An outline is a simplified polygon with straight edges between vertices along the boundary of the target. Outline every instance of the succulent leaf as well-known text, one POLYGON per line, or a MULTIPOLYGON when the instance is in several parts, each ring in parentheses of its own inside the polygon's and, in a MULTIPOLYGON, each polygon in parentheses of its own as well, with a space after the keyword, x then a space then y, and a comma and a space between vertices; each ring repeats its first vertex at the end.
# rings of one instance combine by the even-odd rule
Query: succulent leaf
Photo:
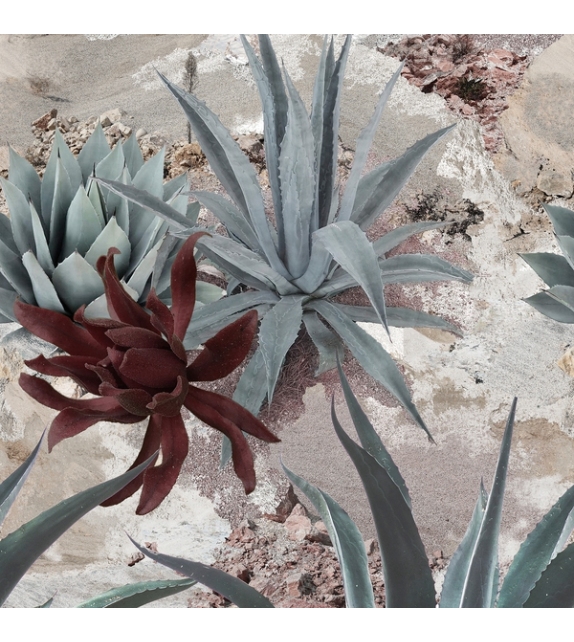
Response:
POLYGON ((538 311, 552 319, 562 323, 566 323, 570 324, 574 323, 574 312, 568 307, 553 297, 549 295, 547 291, 543 291, 523 300, 528 303, 538 311))
POLYGON ((301 477, 292 472, 281 462, 283 470, 291 482, 305 494, 319 513, 327 529, 340 563, 347 608, 375 608, 374 599, 365 547, 361 533, 346 511, 325 492, 309 483, 301 477))
POLYGON ((303 312, 303 320, 308 333, 319 353, 319 364, 314 376, 317 376, 336 367, 338 357, 341 361, 344 357, 344 345, 340 338, 327 327, 318 317, 316 312, 311 310, 303 312))
POLYGON ((34 293, 34 298, 39 306, 46 309, 58 312, 65 313, 65 310, 53 284, 32 252, 28 251, 22 257, 22 262, 29 275, 34 293))
POLYGON ((93 133, 86 142, 78 156, 78 163, 81 169, 83 183, 86 184, 89 178, 93 173, 96 166, 101 161, 110 153, 110 149, 100 123, 98 121, 93 133))
POLYGON ((32 221, 30 210, 30 205, 24 194, 12 183, 0 177, 0 184, 2 187, 11 216, 10 215, 13 239, 20 254, 24 254, 27 250, 35 251, 32 221))
POLYGON ((550 253, 528 253, 530 254, 519 254, 549 287, 557 285, 565 285, 574 287, 574 271, 569 264, 566 258, 562 256, 550 253))
POLYGON ((15 185, 24 195, 28 201, 31 201, 38 212, 41 207, 41 181, 35 169, 26 159, 22 157, 9 146, 9 181, 15 185))
POLYGON ((195 580, 187 579, 181 579, 179 580, 166 580, 146 581, 127 585, 110 590, 96 597, 79 604, 76 608, 138 608, 150 603, 176 594, 188 589, 196 584, 195 580))
POLYGON ((77 252, 73 252, 54 269, 52 275, 52 282, 62 301, 69 310, 76 310, 104 294, 103 284, 100 277, 92 265, 77 252))
POLYGON ((75 251, 84 254, 88 251, 96 239, 103 229, 101 218, 94 208, 83 186, 81 185, 76 194, 69 207, 65 223, 65 233, 63 246, 61 252, 61 257, 66 258, 75 251))
POLYGON ((88 249, 85 254, 85 259, 91 266, 96 267, 97 261, 99 257, 105 255, 110 247, 116 247, 120 252, 114 256, 114 263, 119 274, 123 275, 127 269, 130 259, 132 249, 128 237, 118 224, 115 217, 111 217, 104 229, 99 232, 88 249))

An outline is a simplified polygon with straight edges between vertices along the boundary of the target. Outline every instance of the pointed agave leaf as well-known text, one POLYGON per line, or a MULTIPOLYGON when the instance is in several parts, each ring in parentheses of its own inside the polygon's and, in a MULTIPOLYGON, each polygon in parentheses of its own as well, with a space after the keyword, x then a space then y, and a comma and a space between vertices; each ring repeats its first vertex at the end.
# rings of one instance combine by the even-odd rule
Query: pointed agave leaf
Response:
POLYGON ((269 292, 258 292, 250 291, 223 298, 200 309, 195 310, 185 335, 184 344, 186 350, 190 350, 202 343, 228 324, 234 315, 241 315, 259 305, 268 303, 273 305, 278 302, 279 298, 269 292))
POLYGON ((163 185, 163 197, 165 200, 169 200, 181 192, 185 189, 189 187, 189 181, 186 173, 183 173, 170 180, 163 185))
POLYGON ((410 509, 411 507, 411 502, 407 486, 398 469, 353 393, 350 387, 347 379, 338 360, 337 365, 345 399, 352 420, 362 445, 366 452, 372 456, 380 466, 384 468, 403 496, 405 502, 410 509))
POLYGON ((372 143, 384 109, 396 82, 400 76, 405 62, 403 62, 387 83, 382 92, 372 117, 368 124, 361 132, 357 140, 355 154, 351 171, 346 184, 339 214, 338 221, 345 221, 350 220, 354 205, 358 187, 372 143))
POLYGON ((464 537, 454 554, 447 568, 441 595, 440 608, 460 608, 464 586, 467 579, 470 564, 484 517, 488 496, 481 481, 479 496, 468 527, 464 537))
POLYGON ((35 560, 59 538, 63 533, 88 512, 117 492, 146 469, 158 457, 156 452, 151 458, 120 476, 79 493, 65 500, 28 522, 0 541, 0 605, 4 603, 10 593, 35 560))
POLYGON ((22 254, 28 250, 35 251, 33 230, 29 202, 20 189, 10 182, 0 177, 0 184, 2 187, 8 208, 9 208, 13 239, 20 254, 22 254))
POLYGON ((216 568, 212 568, 204 564, 166 555, 154 553, 143 547, 130 538, 132 542, 142 553, 153 560, 210 588, 241 608, 273 608, 271 602, 257 591, 241 580, 216 568))
POLYGON ((337 358, 344 359, 344 345, 340 338, 322 323, 315 311, 304 311, 303 317, 303 321, 308 332, 319 353, 319 364, 317 369, 314 374, 318 376, 323 373, 336 367, 337 363, 337 358))
MULTIPOLYGON (((439 317, 419 311, 408 308, 394 307, 386 307, 387 321, 390 327, 417 328, 423 327, 440 329, 446 331, 456 334, 460 336, 461 332, 458 328, 439 317)), ((334 306, 338 308, 346 315, 354 321, 359 322, 376 323, 380 322, 377 314, 375 310, 369 306, 352 306, 331 302, 334 306)))
POLYGON ((114 255, 114 263, 117 272, 120 277, 124 274, 130 261, 131 251, 131 245, 129 240, 125 233, 117 223, 116 218, 112 217, 104 228, 95 239, 85 254, 85 259, 91 266, 95 268, 98 257, 106 255, 109 247, 115 247, 120 250, 120 254, 114 255))
POLYGON ((495 597, 494 586, 498 564, 497 558, 498 542, 504 493, 516 406, 516 397, 512 404, 503 437, 492 489, 486 506, 479 533, 471 557, 460 600, 460 606, 466 608, 490 608, 495 597))
POLYGON ((557 285, 546 291, 546 294, 560 303, 564 305, 571 310, 574 311, 574 287, 563 285, 557 285))
POLYGON ((163 196, 163 181, 165 157, 165 148, 163 148, 143 165, 133 177, 133 186, 138 189, 146 191, 153 196, 160 198, 163 196))
POLYGON ((202 192, 192 192, 191 195, 197 199, 201 204, 212 212, 223 224, 231 236, 237 239, 244 244, 250 249, 262 255, 262 250, 254 230, 249 222, 231 201, 216 193, 202 192))
POLYGON ((338 139, 341 95, 342 91, 344 74, 352 39, 350 35, 347 35, 338 59, 332 69, 329 60, 332 56, 332 48, 329 49, 326 66, 325 85, 325 97, 323 105, 323 112, 320 156, 318 160, 319 183, 318 196, 319 205, 318 218, 318 227, 324 227, 328 222, 334 190, 337 178, 338 152, 338 139))
MULTIPOLYGON (((117 180, 121 175, 125 165, 125 159, 123 153, 123 146, 116 144, 110 153, 95 166, 95 176, 105 179, 113 180, 117 180)), ((104 197, 106 196, 104 192, 104 197)))
MULTIPOLYGON (((233 400, 241 405, 254 415, 257 416, 266 396, 267 390, 267 373, 262 352, 260 347, 258 347, 246 367, 237 385, 233 395, 233 400)), ((230 440, 225 436, 223 436, 220 463, 220 468, 222 468, 229 462, 232 453, 230 440)), ((258 317, 262 317, 261 312, 258 317)))
POLYGON ((385 469, 365 450, 356 444, 345 432, 337 419, 333 399, 331 414, 336 433, 343 446, 351 458, 361 478, 369 503, 377 532, 382 560, 387 608, 432 608, 436 606, 434 584, 424 548, 410 508, 406 502, 402 493, 385 469))
POLYGON ((561 323, 574 324, 574 311, 552 296, 547 291, 543 291, 522 300, 529 304, 541 313, 550 318, 561 323))
POLYGON ((278 235, 278 251, 280 258, 284 258, 285 244, 283 225, 283 209, 282 204, 279 171, 279 152, 285 131, 287 119, 287 99, 279 66, 268 36, 260 35, 259 42, 263 63, 259 61, 247 39, 241 34, 242 43, 248 58, 251 70, 259 91, 263 110, 265 138, 264 137, 265 155, 272 195, 278 235))
POLYGON ((364 290, 378 315, 380 322, 388 332, 383 286, 378 262, 371 243, 357 225, 349 221, 342 221, 330 225, 314 233, 315 240, 323 244, 329 251, 335 260, 364 290))
POLYGON ((90 248, 102 231, 103 228, 101 220, 93 206, 83 186, 81 186, 78 190, 69 208, 66 220, 65 236, 61 252, 61 257, 66 257, 77 251, 81 254, 85 254, 90 248))
POLYGON ((332 304, 326 301, 313 301, 306 306, 317 311, 339 335, 365 370, 369 374, 393 394, 432 440, 432 437, 414 404, 404 380, 397 366, 391 357, 377 341, 332 304))
POLYGON ((266 314, 261 323, 259 334, 259 344, 265 364, 267 375, 267 398, 272 400, 275 387, 285 356, 297 337, 301 325, 303 312, 302 305, 306 299, 303 295, 285 296, 266 314))
POLYGON ((129 265, 126 273, 130 274, 139 264, 144 258, 161 239, 165 234, 169 225, 157 217, 153 217, 148 227, 141 236, 140 240, 136 244, 132 244, 129 265))
POLYGON ((346 511, 325 492, 309 483, 305 480, 291 471, 281 462, 282 467, 289 480, 302 491, 313 504, 315 508, 319 513, 327 529, 340 564, 347 608, 375 608, 373 592, 370 576, 367 556, 361 533, 346 511))
POLYGON ((64 241, 66 226, 66 220, 69 207, 75 195, 79 188, 74 189, 69 178, 66 169, 61 161, 58 157, 55 162, 53 193, 53 200, 45 206, 44 199, 44 186, 47 180, 45 174, 42 183, 42 216, 49 231, 49 246, 52 257, 58 257, 64 241))
POLYGON ((524 604, 524 608, 574 608, 574 544, 570 544, 567 548, 555 557, 544 571, 524 604))
POLYGON ((0 212, 0 242, 6 246, 10 250, 14 253, 18 253, 18 249, 14 241, 11 225, 11 222, 9 217, 3 213, 0 212))
POLYGON ((532 590, 551 561, 559 552, 571 532, 571 521, 574 508, 574 486, 564 493, 528 536, 521 546, 512 563, 504 580, 500 593, 497 606, 501 608, 521 608, 527 601, 532 590))
POLYGON ((294 284, 305 293, 312 294, 324 283, 328 276, 333 259, 330 253, 322 244, 314 242, 314 237, 311 238, 311 254, 309 263, 306 271, 300 278, 293 280, 294 284))
POLYGON ((15 471, 0 484, 0 526, 1 526, 8 512, 25 481, 37 457, 44 436, 44 432, 30 455, 27 458, 15 471))
POLYGON ((210 283, 201 281, 197 281, 196 286, 196 305, 206 305, 218 301, 223 296, 224 292, 221 288, 210 283))
POLYGON ((130 176, 135 176, 144 164, 143 156, 134 132, 128 139, 122 143, 122 147, 123 155, 125 159, 125 163, 130 176))
POLYGON ((182 579, 180 580, 168 580, 146 581, 127 585, 113 589, 80 604, 75 608, 138 608, 150 603, 179 593, 193 586, 198 582, 188 579, 182 579))
MULTIPOLYGON (((96 176, 95 181, 119 195, 168 221, 175 229, 187 230, 191 227, 188 219, 166 203, 161 198, 149 193, 146 190, 137 188, 132 185, 126 185, 117 181, 101 179, 96 176)), ((151 219, 144 219, 148 224, 151 219)), ((140 238, 134 238, 134 242, 140 238)))
POLYGON ((401 226, 385 234, 377 240, 373 242, 373 246, 375 253, 378 257, 384 257, 384 255, 412 236, 425 231, 441 228, 454 223, 454 221, 440 221, 438 222, 431 221, 427 222, 418 222, 401 226))
POLYGON ((434 255, 414 254, 404 254, 385 259, 378 259, 383 283, 394 283, 455 280, 465 282, 473 281, 473 274, 461 268, 455 266, 434 255))
POLYGON ((52 281, 60 299, 72 314, 84 304, 88 304, 103 294, 104 289, 102 280, 92 265, 85 260, 78 252, 73 252, 53 270, 52 281))
POLYGON ((232 239, 216 236, 202 238, 200 247, 206 256, 212 260, 225 271, 236 277, 240 282, 256 289, 266 289, 274 291, 283 296, 297 293, 298 289, 272 268, 259 255, 231 240, 232 239))
POLYGON ((385 171, 381 170, 382 175, 379 181, 366 199, 364 195, 357 199, 350 219, 356 223, 364 230, 367 230, 376 219, 392 202, 406 183, 424 156, 431 147, 456 125, 452 125, 427 136, 413 145, 400 157, 391 162, 385 171))
POLYGON ((279 257, 271 234, 270 225, 266 217, 261 191, 255 172, 249 161, 215 114, 193 95, 187 93, 169 82, 163 75, 158 73, 163 81, 176 98, 183 109, 211 166, 226 190, 237 206, 251 222, 268 261, 275 271, 285 278, 289 278, 289 274, 279 257))
POLYGON ((565 285, 574 287, 574 271, 565 257, 551 253, 530 253, 526 254, 519 254, 547 285, 550 287, 557 285, 565 285))
POLYGON ((135 270, 127 281, 128 286, 134 289, 138 294, 138 300, 141 299, 155 267, 157 259, 158 251, 164 240, 163 238, 149 251, 139 263, 135 270))
POLYGON ((17 297, 16 292, 0 287, 0 318, 0 322, 17 322, 13 312, 13 307, 17 297))
POLYGON ((0 270, 3 276, 20 296, 28 303, 35 304, 36 302, 32 285, 29 275, 23 265, 21 257, 7 247, 0 237, 0 270))
POLYGON ((314 143, 310 120, 303 103, 286 70, 284 71, 288 92, 289 104, 287 124, 279 156, 279 172, 281 184, 281 198, 283 210, 283 223, 285 238, 285 255, 287 268, 294 279, 302 276, 306 270, 310 259, 310 233, 315 193, 315 174, 314 169, 315 159, 314 143))
POLYGON ((98 122, 93 132, 80 152, 78 160, 82 173, 83 182, 86 183, 88 179, 92 174, 95 166, 110 153, 110 148, 105 137, 101 124, 98 122))
POLYGON ((44 271, 33 253, 29 251, 22 256, 22 262, 28 273, 32 286, 36 302, 39 307, 44 308, 65 314, 66 312, 51 281, 44 271))
POLYGON ((574 268, 574 238, 569 236, 555 236, 560 248, 569 264, 571 268, 574 268))
POLYGON ((61 161, 63 166, 70 181, 71 191, 74 194, 83 182, 81 169, 76 158, 67 145, 60 131, 56 127, 54 140, 53 151, 56 151, 58 157, 61 161))
POLYGON ((574 212, 566 208, 547 204, 543 206, 553 225, 555 233, 558 237, 565 236, 574 237, 574 212))
POLYGON ((106 208, 102 194, 98 184, 94 182, 92 178, 89 178, 87 184, 86 192, 100 223, 102 230, 107 221, 106 214, 106 208))
POLYGON ((18 154, 9 146, 9 181, 15 185, 24 195, 26 199, 32 201, 37 211, 41 209, 41 181, 34 167, 24 158, 18 154))

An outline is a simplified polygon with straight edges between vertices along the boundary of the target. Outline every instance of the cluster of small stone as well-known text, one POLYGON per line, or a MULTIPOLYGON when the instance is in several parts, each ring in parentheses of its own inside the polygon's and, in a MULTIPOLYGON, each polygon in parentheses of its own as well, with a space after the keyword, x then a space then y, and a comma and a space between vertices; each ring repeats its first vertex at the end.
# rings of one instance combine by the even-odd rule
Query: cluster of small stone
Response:
MULTIPOLYGON (((256 520, 246 520, 232 531, 219 551, 213 566, 233 575, 246 582, 265 596, 278 608, 345 608, 345 600, 340 566, 324 524, 309 515, 302 504, 296 504, 287 517, 279 515, 268 515, 256 520)), ((376 540, 370 539, 365 542, 376 606, 382 608, 385 604, 385 597, 380 552, 376 540)), ((232 606, 229 601, 214 592, 196 591, 189 601, 189 606, 195 608, 223 608, 232 606)), ((428 562, 433 570, 444 569, 446 564, 441 551, 436 551, 428 562)))
POLYGON ((399 43, 390 43, 378 50, 383 53, 406 61, 402 74, 410 82, 426 93, 435 92, 444 97, 450 109, 459 115, 479 121, 484 129, 483 137, 487 151, 495 152, 503 141, 503 135, 497 123, 499 116, 507 107, 506 97, 517 88, 529 63, 528 58, 503 49, 483 51, 470 36, 441 34, 403 38, 399 43))

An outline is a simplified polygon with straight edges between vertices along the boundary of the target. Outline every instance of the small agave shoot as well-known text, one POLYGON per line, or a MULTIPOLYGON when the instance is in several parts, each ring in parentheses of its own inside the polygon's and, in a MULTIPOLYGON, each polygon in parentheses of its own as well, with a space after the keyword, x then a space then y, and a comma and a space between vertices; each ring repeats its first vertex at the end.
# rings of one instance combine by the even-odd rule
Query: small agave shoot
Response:
POLYGON ((529 253, 520 255, 550 288, 523 300, 546 316, 561 323, 574 324, 574 212, 566 208, 546 204, 544 208, 554 227, 555 237, 564 256, 552 253, 529 253))
MULTIPOLYGON (((213 112, 199 99, 162 78, 182 107, 211 166, 230 197, 196 190, 191 194, 226 226, 228 237, 215 235, 200 242, 204 254, 229 276, 228 296, 199 310, 190 323, 184 343, 189 349, 207 340, 216 330, 250 309, 256 309, 261 319, 258 347, 239 382, 234 398, 255 414, 266 397, 271 401, 284 359, 303 323, 319 352, 320 362, 316 375, 333 368, 347 346, 366 371, 396 396, 421 427, 426 429, 393 358, 356 322, 373 322, 388 327, 432 327, 458 331, 441 318, 407 308, 386 307, 384 296, 384 284, 444 280, 471 281, 472 275, 432 255, 410 254, 386 258, 387 253, 412 235, 442 225, 425 222, 400 227, 371 243, 364 234, 395 198, 427 151, 452 128, 445 128, 416 143, 400 157, 363 175, 369 150, 385 104, 400 74, 399 68, 384 89, 370 121, 358 138, 354 163, 342 194, 337 181, 339 114, 344 71, 352 40, 347 37, 337 60, 333 43, 326 38, 314 87, 310 116, 286 69, 281 69, 268 36, 259 36, 260 60, 246 39, 242 41, 262 100, 266 162, 272 194, 275 225, 267 218, 262 190, 249 160, 213 112), (339 305, 333 298, 354 286, 362 286, 372 306, 339 305)), ((178 224, 168 207, 155 208, 152 198, 108 180, 100 183, 178 224)))
MULTIPOLYGON (((490 496, 481 482, 478 499, 467 531, 447 568, 439 604, 440 608, 539 608, 574 607, 574 543, 564 547, 574 527, 574 486, 564 493, 523 542, 499 588, 498 559, 498 543, 505 486, 516 405, 515 398, 508 418, 490 496)), ((346 402, 361 445, 351 439, 339 423, 333 404, 331 415, 336 433, 360 475, 372 513, 381 553, 387 608, 435 608, 437 601, 433 579, 421 538, 413 517, 408 489, 398 469, 351 390, 340 365, 339 370, 346 402)), ((286 475, 312 502, 326 526, 341 566, 347 608, 375 608, 366 551, 360 531, 342 507, 325 492, 310 484, 283 465, 286 475)), ((248 585, 222 571, 195 562, 154 553, 138 545, 145 555, 211 588, 241 607, 272 607, 271 602, 248 585)))
MULTIPOLYGON (((167 202, 178 216, 179 227, 192 228, 196 223, 200 204, 188 204, 188 196, 181 193, 187 185, 185 174, 163 184, 164 149, 145 163, 134 135, 111 150, 99 123, 77 158, 72 154, 60 132, 56 129, 53 148, 42 180, 29 162, 10 149, 9 180, 0 179, 11 217, 0 215, 0 322, 15 321, 13 306, 18 296, 26 303, 72 316, 81 305, 88 305, 87 315, 96 316, 106 315, 102 282, 95 268, 97 259, 114 246, 122 252, 116 256, 116 269, 134 298, 143 305, 152 283, 163 302, 170 304, 169 272, 181 241, 173 237, 165 238, 170 225, 144 208, 129 202, 97 184, 93 177, 101 177, 146 190, 159 200, 167 202)), ((208 284, 200 284, 198 294, 201 301, 218 299, 222 291, 208 284)))
MULTIPOLYGON (((70 497, 44 512, 0 540, 0 606, 2 606, 18 583, 36 560, 65 532, 77 521, 103 501, 120 490, 146 469, 158 457, 156 453, 140 465, 118 477, 70 497)), ((178 579, 141 582, 114 589, 77 606, 84 608, 108 608, 113 607, 134 608, 180 592, 195 584, 194 580, 184 580, 178 579)), ((0 485, 0 527, 17 497, 37 458, 42 441, 42 437, 28 458, 10 475, 0 485)), ((52 605, 52 597, 41 606, 46 609, 52 605)))

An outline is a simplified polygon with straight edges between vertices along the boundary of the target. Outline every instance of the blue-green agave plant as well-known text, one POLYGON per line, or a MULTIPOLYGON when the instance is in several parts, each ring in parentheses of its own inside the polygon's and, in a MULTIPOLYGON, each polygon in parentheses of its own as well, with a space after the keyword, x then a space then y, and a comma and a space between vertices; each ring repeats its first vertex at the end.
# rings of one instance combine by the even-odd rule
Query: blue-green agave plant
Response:
MULTIPOLYGON (((387 608, 436 608, 438 599, 440 608, 539 608, 574 607, 574 543, 564 547, 574 527, 574 486, 565 492, 527 537, 514 558, 499 588, 498 545, 503 501, 516 405, 515 398, 507 421, 490 496, 481 482, 478 499, 465 536, 448 565, 440 597, 436 595, 434 582, 422 541, 413 517, 408 489, 396 465, 352 392, 343 372, 339 368, 345 399, 361 445, 350 438, 339 423, 333 404, 331 414, 336 434, 352 460, 361 478, 376 527, 381 554, 387 608)), ((360 531, 343 508, 327 493, 307 482, 283 465, 286 475, 311 501, 325 523, 341 566, 347 608, 375 608, 366 551, 360 531)), ((248 585, 222 571, 194 562, 154 553, 137 546, 147 556, 206 585, 241 607, 272 607, 271 602, 248 585)))
MULTIPOLYGON (((97 184, 93 177, 102 177, 145 190, 178 213, 180 226, 190 229, 196 225, 199 203, 188 204, 189 197, 181 192, 188 186, 185 174, 164 184, 164 149, 145 163, 134 135, 111 150, 99 123, 76 159, 56 129, 52 151, 42 180, 29 162, 10 149, 9 179, 0 181, 11 216, 0 215, 0 322, 14 321, 13 304, 17 297, 30 304, 72 316, 83 305, 88 305, 87 316, 106 316, 102 281, 95 268, 97 259, 114 246, 121 251, 115 258, 116 269, 133 297, 143 305, 152 283, 163 302, 170 303, 169 275, 171 266, 182 240, 165 236, 171 225, 146 209, 122 198, 97 184)), ((205 302, 219 298, 221 290, 205 283, 199 286, 199 300, 205 302)))
MULTIPOLYGON (((256 414, 266 396, 270 402, 285 358, 303 324, 319 352, 318 374, 335 367, 346 346, 370 375, 388 389, 423 429, 427 429, 412 400, 401 373, 388 352, 356 322, 380 323, 385 327, 435 327, 458 333, 457 329, 439 317, 411 309, 386 306, 384 294, 385 284, 425 281, 470 281, 473 275, 433 255, 407 254, 387 258, 387 254, 410 236, 445 224, 423 222, 400 227, 371 243, 365 232, 393 201, 427 151, 452 128, 447 127, 415 143, 403 155, 364 174, 366 161, 381 115, 401 69, 397 70, 382 92, 373 116, 357 140, 354 161, 343 192, 337 180, 339 116, 344 73, 352 38, 348 36, 336 60, 333 41, 326 38, 313 91, 310 114, 285 69, 280 66, 268 36, 259 36, 260 59, 244 37, 243 43, 263 106, 265 153, 273 204, 274 225, 266 214, 262 190, 252 165, 215 114, 199 99, 162 78, 183 109, 212 168, 229 197, 197 190, 191 194, 220 219, 229 234, 202 239, 201 247, 206 256, 229 276, 228 296, 198 311, 189 325, 185 341, 186 348, 196 347, 233 319, 251 309, 256 309, 261 319, 257 349, 241 378, 233 398, 256 414), (335 296, 360 285, 370 300, 369 306, 341 305, 335 296)), ((102 184, 154 210, 151 200, 116 183, 100 180, 102 184)), ((179 225, 166 207, 157 213, 179 225)))
POLYGON ((558 322, 570 324, 574 323, 574 212, 566 208, 552 205, 545 205, 544 208, 554 227, 555 236, 563 255, 552 253, 526 253, 520 255, 550 288, 540 292, 524 300, 541 313, 558 322))
MULTIPOLYGON (((156 453, 140 465, 120 476, 79 493, 63 501, 49 509, 0 540, 0 606, 2 606, 18 583, 33 563, 66 531, 78 520, 99 504, 120 490, 147 468, 158 457, 156 453)), ((79 608, 135 608, 156 600, 178 593, 194 585, 195 580, 159 580, 136 583, 116 588, 80 604, 79 608)), ((42 442, 42 437, 29 457, 10 475, 0 485, 0 527, 14 502, 35 462, 42 442)), ((53 603, 51 598, 40 606, 47 609, 53 603)))

